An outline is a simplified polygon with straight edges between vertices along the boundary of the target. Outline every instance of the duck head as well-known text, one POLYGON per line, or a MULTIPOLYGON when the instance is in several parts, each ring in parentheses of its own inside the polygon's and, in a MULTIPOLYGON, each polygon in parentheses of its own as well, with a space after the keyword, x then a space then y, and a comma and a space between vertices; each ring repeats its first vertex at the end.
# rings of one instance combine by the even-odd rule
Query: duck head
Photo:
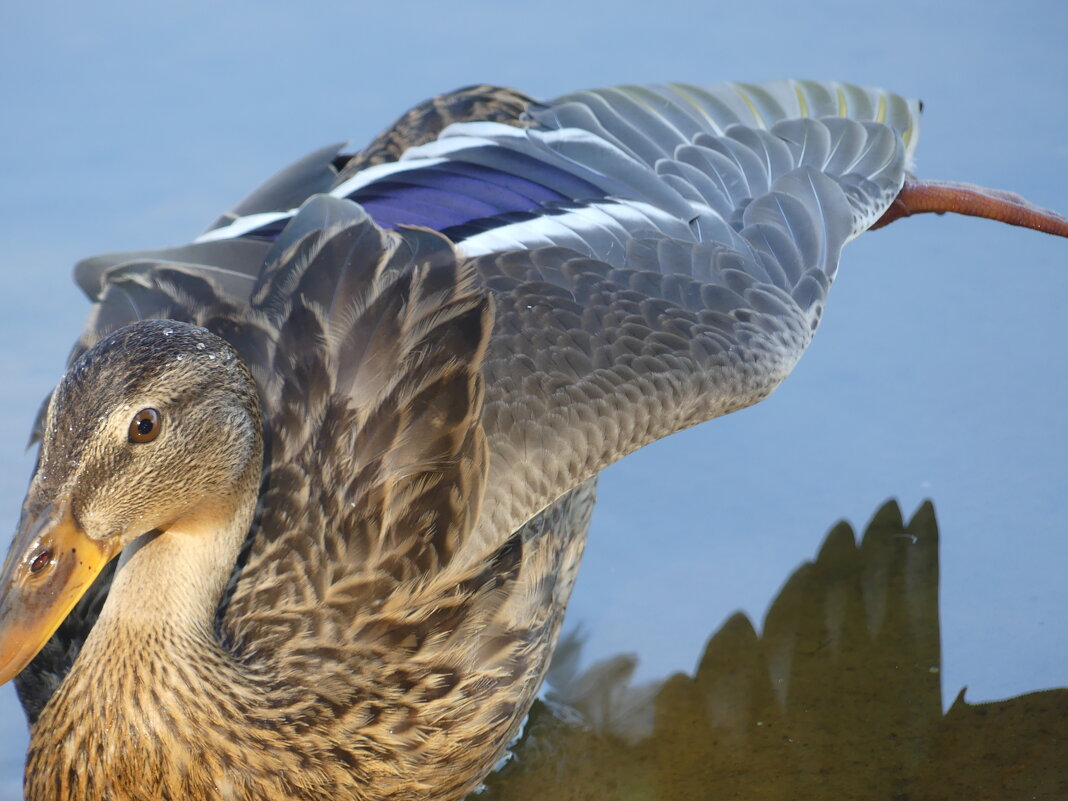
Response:
POLYGON ((183 531, 208 532, 257 484, 262 466, 262 420, 257 388, 246 366, 229 344, 202 328, 174 321, 150 320, 127 326, 95 344, 69 368, 49 401, 37 467, 28 490, 17 531, 0 578, 0 684, 12 679, 34 658, 109 561, 129 545, 180 524, 183 531))

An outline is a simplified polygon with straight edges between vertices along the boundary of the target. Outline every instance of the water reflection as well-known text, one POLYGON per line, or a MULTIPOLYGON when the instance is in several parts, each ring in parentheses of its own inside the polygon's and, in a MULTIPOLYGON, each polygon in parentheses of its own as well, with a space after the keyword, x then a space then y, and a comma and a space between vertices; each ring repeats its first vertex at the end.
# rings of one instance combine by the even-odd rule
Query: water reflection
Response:
POLYGON ((1068 799, 1068 689, 1037 692, 994 703, 969 705, 962 690, 945 715, 942 711, 938 598, 938 533, 933 507, 925 503, 906 526, 895 502, 879 509, 858 544, 849 525, 841 522, 827 536, 816 560, 795 570, 771 605, 760 636, 745 615, 734 615, 710 639, 694 676, 679 674, 649 686, 629 686, 636 660, 622 654, 580 672, 581 634, 563 643, 551 670, 546 701, 537 703, 508 764, 486 782, 485 801, 639 799, 893 799, 915 801, 941 799, 1068 799))

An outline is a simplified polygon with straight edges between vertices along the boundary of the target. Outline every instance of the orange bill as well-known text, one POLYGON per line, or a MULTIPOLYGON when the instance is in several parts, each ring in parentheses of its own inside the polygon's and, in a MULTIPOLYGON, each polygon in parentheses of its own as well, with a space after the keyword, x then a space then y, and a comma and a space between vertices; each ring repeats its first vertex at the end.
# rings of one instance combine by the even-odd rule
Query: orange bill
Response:
POLYGON ((75 522, 65 502, 26 508, 0 578, 0 685, 11 680, 34 658, 88 589, 102 569, 118 551, 117 542, 92 540, 75 522))

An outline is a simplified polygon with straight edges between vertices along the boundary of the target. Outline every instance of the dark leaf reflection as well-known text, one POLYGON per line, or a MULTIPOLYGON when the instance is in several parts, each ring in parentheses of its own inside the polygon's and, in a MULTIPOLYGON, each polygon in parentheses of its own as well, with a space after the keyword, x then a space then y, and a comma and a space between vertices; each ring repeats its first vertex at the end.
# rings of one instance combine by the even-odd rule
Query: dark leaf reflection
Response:
POLYGON ((631 687, 635 657, 618 656, 578 672, 582 636, 573 636, 562 644, 549 677, 549 692, 534 708, 508 763, 487 781, 483 801, 642 799, 691 801, 704 800, 886 799, 890 801, 1068 799, 1068 689, 1045 690, 994 703, 968 704, 962 691, 944 715, 942 711, 938 601, 938 531, 932 504, 924 504, 906 526, 896 503, 889 502, 878 511, 858 545, 851 528, 842 522, 829 532, 816 560, 796 569, 772 604, 760 636, 745 615, 735 614, 711 638, 694 676, 678 674, 656 684, 631 687))

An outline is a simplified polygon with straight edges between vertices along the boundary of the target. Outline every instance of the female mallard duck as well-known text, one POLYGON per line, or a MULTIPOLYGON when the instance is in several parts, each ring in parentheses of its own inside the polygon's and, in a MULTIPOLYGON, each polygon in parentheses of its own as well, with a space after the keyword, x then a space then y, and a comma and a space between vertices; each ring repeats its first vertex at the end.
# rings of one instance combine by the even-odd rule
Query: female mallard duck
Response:
MULTIPOLYGON (((661 436, 755 403, 787 376, 816 329, 843 244, 882 218, 976 202, 975 191, 905 185, 917 133, 918 106, 891 94, 837 84, 787 82, 766 86, 626 88, 576 94, 545 104, 490 86, 464 90, 417 106, 359 155, 327 147, 287 168, 185 248, 95 258, 79 265, 76 276, 95 303, 87 331, 38 423, 39 459, 0 585, 0 682, 15 677, 33 726, 25 789, 30 799, 457 799, 478 785, 513 736, 542 679, 577 569, 599 469, 661 436)), ((1068 227, 1013 200, 1013 212, 1029 224, 1068 227)))

